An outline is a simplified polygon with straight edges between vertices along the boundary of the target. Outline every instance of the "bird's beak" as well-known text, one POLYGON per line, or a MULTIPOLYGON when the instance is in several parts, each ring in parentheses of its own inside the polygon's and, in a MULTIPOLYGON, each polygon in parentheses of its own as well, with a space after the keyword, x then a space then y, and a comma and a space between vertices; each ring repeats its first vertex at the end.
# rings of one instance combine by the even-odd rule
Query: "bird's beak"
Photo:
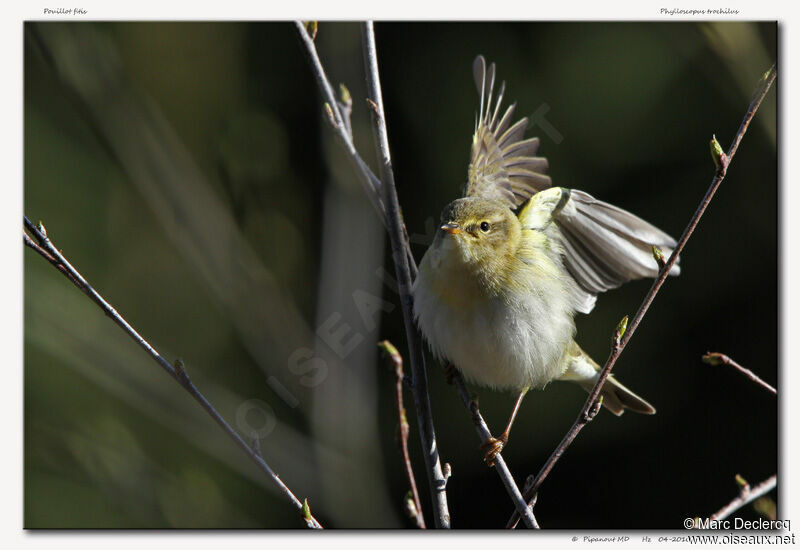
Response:
POLYGON ((440 229, 450 234, 455 235, 462 233, 463 231, 457 224, 453 223, 448 223, 441 226, 440 229))

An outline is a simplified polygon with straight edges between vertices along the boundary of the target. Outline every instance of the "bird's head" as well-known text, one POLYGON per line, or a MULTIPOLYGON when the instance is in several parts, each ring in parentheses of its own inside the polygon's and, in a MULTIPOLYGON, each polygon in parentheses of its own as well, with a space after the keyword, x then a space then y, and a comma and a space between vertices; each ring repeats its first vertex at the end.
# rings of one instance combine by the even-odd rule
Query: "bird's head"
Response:
POLYGON ((451 261, 459 261, 467 267, 480 272, 498 272, 513 256, 521 238, 521 227, 516 215, 504 204, 498 201, 474 197, 469 197, 456 200, 445 207, 441 216, 441 223, 433 244, 451 261))

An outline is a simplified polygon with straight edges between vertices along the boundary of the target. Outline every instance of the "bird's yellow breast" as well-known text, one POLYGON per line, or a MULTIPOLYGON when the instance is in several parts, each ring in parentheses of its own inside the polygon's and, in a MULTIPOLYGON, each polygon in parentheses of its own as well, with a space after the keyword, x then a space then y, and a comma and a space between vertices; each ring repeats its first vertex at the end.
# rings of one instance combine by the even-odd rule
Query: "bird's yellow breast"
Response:
POLYGON ((545 248, 546 237, 538 232, 523 231, 531 235, 523 235, 513 257, 505 259, 502 265, 487 266, 471 262, 464 250, 435 243, 423 257, 414 290, 416 319, 425 337, 435 354, 450 361, 470 379, 478 383, 498 388, 518 389, 529 386, 541 386, 560 375, 563 369, 561 359, 574 334, 572 311, 564 284, 563 268, 552 260, 545 248))

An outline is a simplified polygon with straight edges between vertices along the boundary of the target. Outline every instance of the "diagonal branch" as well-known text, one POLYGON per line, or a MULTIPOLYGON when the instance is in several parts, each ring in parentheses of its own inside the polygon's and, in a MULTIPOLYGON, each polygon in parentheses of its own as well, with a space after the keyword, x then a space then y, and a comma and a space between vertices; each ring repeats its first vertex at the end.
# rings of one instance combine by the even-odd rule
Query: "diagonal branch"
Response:
POLYGON ((707 519, 713 521, 718 521, 727 518, 736 511, 751 502, 764 495, 776 487, 777 483, 777 476, 773 475, 753 488, 746 484, 741 488, 739 496, 735 498, 707 519))
POLYGON ((358 174, 361 178, 368 196, 373 203, 381 218, 385 220, 386 212, 380 198, 381 181, 375 176, 360 156, 355 148, 349 128, 345 121, 345 116, 341 111, 339 102, 327 77, 315 46, 314 39, 308 32, 305 25, 297 20, 295 24, 308 56, 313 72, 323 96, 331 124, 337 137, 346 151, 358 174))
MULTIPOLYGON (((525 496, 529 501, 529 506, 533 506, 536 493, 544 480, 563 453, 587 422, 583 421, 588 411, 592 410, 604 383, 622 351, 630 340, 677 260, 722 181, 743 137, 763 100, 776 77, 776 67, 774 64, 762 77, 727 154, 723 153, 716 140, 712 139, 712 154, 717 168, 710 185, 667 262, 660 267, 660 271, 634 317, 627 332, 616 341, 595 385, 577 419, 538 474, 533 484, 526 492, 525 496)), ((516 512, 509 521, 509 527, 517 524, 519 518, 516 512)))
POLYGON ((433 500, 435 525, 440 528, 449 528, 450 520, 445 489, 445 481, 437 448, 427 383, 428 385, 421 338, 413 318, 412 277, 408 253, 408 241, 402 218, 393 175, 378 69, 373 26, 371 22, 366 22, 362 28, 362 43, 366 68, 368 94, 373 113, 374 133, 380 157, 380 175, 392 252, 408 342, 410 367, 412 375, 412 391, 415 402, 423 452, 433 500))
POLYGON ((711 365, 718 365, 723 364, 732 367, 741 373, 755 383, 768 391, 774 395, 777 395, 777 389, 759 377, 749 369, 744 367, 726 355, 721 353, 713 352, 708 352, 702 357, 702 361, 711 365))
POLYGON ((225 432, 256 464, 273 482, 281 493, 297 508, 309 528, 322 529, 321 525, 311 514, 306 502, 300 502, 297 498, 263 459, 260 452, 249 446, 235 430, 230 426, 192 382, 179 358, 173 366, 148 343, 83 277, 51 242, 43 225, 35 226, 28 218, 24 216, 24 228, 31 233, 38 243, 34 241, 23 231, 23 242, 42 256, 90 298, 110 318, 141 347, 145 350, 158 365, 187 391, 225 432))
MULTIPOLYGON (((360 155, 354 145, 351 126, 349 120, 349 106, 348 101, 341 102, 336 98, 333 88, 326 74, 315 45, 314 38, 309 33, 303 22, 295 21, 295 25, 302 41, 318 86, 325 102, 325 109, 328 121, 362 183, 363 188, 385 227, 389 230, 386 210, 382 196, 382 182, 372 171, 360 155)), ((411 271, 412 277, 416 277, 416 266, 410 249, 407 245, 407 254, 411 271)))
MULTIPOLYGON (((527 506, 521 492, 500 453, 494 458, 494 466, 504 485, 518 513, 522 514, 522 519, 528 528, 539 529, 538 523, 531 508, 527 506)), ((482 443, 486 443, 492 436, 490 431, 480 412, 477 401, 472 398, 460 373, 455 368, 452 372, 452 380, 466 408, 471 412, 473 421, 482 443)))

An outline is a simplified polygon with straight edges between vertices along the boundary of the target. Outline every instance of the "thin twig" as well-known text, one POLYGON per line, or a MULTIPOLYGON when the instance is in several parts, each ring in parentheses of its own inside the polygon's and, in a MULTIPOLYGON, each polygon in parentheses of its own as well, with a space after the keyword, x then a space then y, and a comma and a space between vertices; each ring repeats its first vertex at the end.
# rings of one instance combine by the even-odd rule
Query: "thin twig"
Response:
POLYGON ((773 475, 753 488, 748 485, 744 485, 740 490, 740 494, 735 498, 707 519, 713 521, 718 521, 727 518, 736 511, 751 502, 764 495, 776 487, 777 483, 777 476, 773 475))
MULTIPOLYGON (((23 231, 23 241, 25 245, 31 248, 41 255, 46 260, 57 269, 74 284, 79 285, 78 281, 74 279, 70 273, 52 256, 34 241, 23 231)), ((44 229, 43 225, 41 229, 44 229)))
MULTIPOLYGON (((578 418, 562 441, 537 475, 537 479, 525 496, 529 504, 553 466, 586 423, 581 421, 587 412, 593 408, 602 386, 622 351, 630 340, 676 262, 679 256, 725 176, 741 141, 748 127, 776 76, 776 68, 774 64, 763 76, 730 147, 727 154, 719 154, 714 157, 716 171, 710 185, 667 262, 663 266, 635 315, 626 333, 612 351, 602 370, 593 390, 590 394, 578 418)), ((519 516, 515 513, 509 521, 509 526, 516 525, 519 516)), ((716 138, 712 142, 712 149, 716 138)))
MULTIPOLYGON (((494 460, 494 466, 516 509, 522 516, 523 521, 528 528, 539 529, 538 523, 531 508, 528 507, 501 454, 497 454, 494 460)), ((457 371, 453 370, 451 377, 453 383, 466 408, 471 412, 472 419, 482 444, 486 443, 492 436, 490 431, 479 410, 478 404, 471 396, 461 374, 457 371)))
POLYGON ((104 313, 110 318, 141 347, 145 350, 156 363, 188 392, 226 433, 256 464, 273 482, 279 490, 301 513, 308 527, 318 529, 322 528, 319 522, 311 515, 307 505, 300 501, 274 472, 261 456, 260 451, 255 450, 245 442, 239 434, 230 426, 192 382, 183 366, 183 362, 179 359, 174 366, 163 357, 103 298, 67 260, 49 239, 43 225, 35 226, 28 218, 24 216, 24 228, 28 230, 38 242, 38 245, 32 241, 28 235, 24 233, 24 243, 35 250, 46 259, 101 308, 104 313))
MULTIPOLYGON (((360 155, 354 145, 349 117, 347 101, 338 101, 334 93, 333 87, 328 79, 316 48, 315 41, 308 32, 304 23, 296 20, 295 25, 305 48, 314 75, 325 102, 325 108, 329 115, 328 120, 335 134, 346 153, 357 174, 361 179, 364 190, 387 230, 388 226, 386 211, 381 195, 381 181, 372 171, 360 155)), ((412 277, 416 277, 417 270, 410 247, 406 246, 412 277)))
POLYGON ((408 450, 409 429, 403 397, 403 388, 404 374, 402 357, 396 348, 387 339, 378 344, 393 363, 395 378, 395 394, 398 419, 399 443, 406 473, 408 479, 414 506, 413 516, 419 529, 426 529, 421 504, 408 450))
POLYGON ((777 395, 777 389, 756 375, 755 373, 739 364, 729 357, 721 353, 713 352, 708 352, 702 357, 702 361, 711 365, 718 365, 722 364, 730 366, 737 370, 755 383, 768 391, 774 395, 777 395))
POLYGON ((360 156, 354 145, 349 122, 346 120, 332 86, 327 77, 315 46, 314 40, 309 34, 304 23, 296 20, 295 24, 310 61, 312 71, 325 101, 326 109, 332 116, 329 121, 337 137, 344 148, 358 175, 360 176, 368 197, 384 223, 386 223, 386 211, 380 197, 381 182, 372 172, 368 166, 360 156))
POLYGON ((625 348, 661 287, 700 220, 706 209, 724 178, 741 141, 753 118, 776 76, 776 69, 774 64, 764 75, 735 136, 724 161, 717 165, 717 170, 707 191, 678 242, 669 259, 648 292, 642 304, 633 319, 626 335, 621 342, 621 349, 625 348))
POLYGON ((378 69, 373 26, 371 22, 365 22, 362 28, 362 42, 366 71, 368 96, 374 107, 372 111, 373 127, 379 153, 380 175, 393 257, 409 350, 409 360, 412 376, 412 391, 415 402, 423 451, 433 500, 435 525, 439 528, 449 528, 450 520, 445 489, 446 482, 443 475, 434 430, 421 337, 414 321, 413 311, 412 276, 408 253, 408 242, 401 213, 394 180, 378 69))

